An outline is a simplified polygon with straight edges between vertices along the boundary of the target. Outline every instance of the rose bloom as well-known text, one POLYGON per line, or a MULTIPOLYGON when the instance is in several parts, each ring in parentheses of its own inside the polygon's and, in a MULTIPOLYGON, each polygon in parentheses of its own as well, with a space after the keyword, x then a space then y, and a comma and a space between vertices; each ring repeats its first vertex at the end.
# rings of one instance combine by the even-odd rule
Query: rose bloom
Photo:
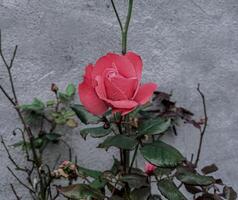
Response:
POLYGON ((150 163, 146 163, 145 166, 145 173, 150 176, 151 175, 153 174, 156 168, 156 166, 150 163))
POLYGON ((78 89, 79 95, 81 102, 86 108, 90 112, 96 115, 101 115, 105 113, 110 106, 113 112, 118 112, 124 115, 128 113, 137 107, 137 106, 142 105, 149 101, 150 98, 157 87, 156 84, 152 83, 141 84, 142 68, 142 61, 139 55, 129 51, 126 55, 121 55, 110 53, 98 59, 95 65, 89 64, 85 69, 85 73, 83 82, 79 85, 78 89))

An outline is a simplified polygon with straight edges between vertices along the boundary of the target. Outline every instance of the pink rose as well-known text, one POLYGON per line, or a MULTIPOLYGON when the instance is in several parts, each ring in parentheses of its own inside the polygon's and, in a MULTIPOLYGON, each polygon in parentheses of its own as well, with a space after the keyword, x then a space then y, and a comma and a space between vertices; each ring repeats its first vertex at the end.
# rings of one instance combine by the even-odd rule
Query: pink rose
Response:
POLYGON ((156 166, 150 163, 146 163, 145 166, 145 173, 150 176, 151 175, 153 174, 156 168, 156 166))
POLYGON ((142 61, 139 55, 129 51, 126 55, 121 55, 110 53, 98 59, 95 65, 91 64, 88 65, 85 70, 84 81, 79 85, 78 89, 79 95, 81 102, 86 108, 90 112, 96 115, 102 115, 110 106, 113 112, 119 112, 123 115, 127 114, 138 106, 144 104, 149 101, 150 98, 157 87, 155 83, 140 84, 142 73, 142 61))

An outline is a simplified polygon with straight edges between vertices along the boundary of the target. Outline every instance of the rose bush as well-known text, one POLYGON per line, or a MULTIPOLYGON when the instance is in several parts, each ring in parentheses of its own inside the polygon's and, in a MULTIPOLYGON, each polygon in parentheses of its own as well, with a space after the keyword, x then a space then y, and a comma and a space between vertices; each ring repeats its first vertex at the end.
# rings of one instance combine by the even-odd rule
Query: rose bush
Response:
POLYGON ((84 78, 83 82, 79 85, 78 89, 81 102, 86 108, 90 112, 96 115, 102 115, 110 106, 113 112, 119 112, 123 115, 127 114, 138 106, 146 103, 150 98, 157 87, 156 84, 152 83, 141 84, 142 68, 142 61, 139 55, 129 51, 126 55, 119 55, 114 53, 110 53, 98 59, 95 65, 91 64, 86 66, 84 78))

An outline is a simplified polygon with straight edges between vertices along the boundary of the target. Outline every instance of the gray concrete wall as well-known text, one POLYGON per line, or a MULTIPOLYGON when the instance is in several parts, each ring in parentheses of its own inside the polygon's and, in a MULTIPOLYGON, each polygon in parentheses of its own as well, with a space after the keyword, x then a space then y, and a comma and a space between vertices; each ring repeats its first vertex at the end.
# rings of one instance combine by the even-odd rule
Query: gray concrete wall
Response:
MULTIPOLYGON (((209 124, 202 154, 202 164, 217 163, 220 169, 217 176, 222 178, 226 184, 232 185, 238 190, 238 94, 238 0, 135 0, 134 13, 129 33, 129 49, 138 53, 142 56, 144 63, 143 81, 154 81, 159 85, 161 90, 168 92, 172 90, 179 105, 185 106, 195 112, 198 117, 202 116, 202 109, 201 100, 196 91, 197 82, 201 83, 201 87, 207 98, 209 124)), ((63 88, 69 81, 76 84, 81 81, 85 65, 90 62, 94 62, 98 57, 109 51, 120 52, 120 36, 119 27, 108 0, 0 0, 0 25, 3 35, 3 44, 6 54, 10 55, 12 48, 15 44, 20 45, 14 69, 14 77, 21 102, 30 102, 33 97, 40 97, 45 100, 51 95, 49 88, 53 81, 63 88)), ((74 130, 73 132, 65 135, 66 140, 72 145, 82 165, 96 168, 105 169, 110 165, 112 151, 109 155, 103 151, 94 148, 99 141, 91 139, 84 143, 79 134, 79 130, 74 130)), ((17 139, 11 135, 11 131, 20 125, 15 113, 10 107, 6 99, 0 93, 0 134, 11 144, 17 139)), ((167 140, 177 146, 189 158, 195 146, 198 142, 198 131, 189 126, 179 128, 179 137, 168 136, 167 140)), ((5 169, 10 163, 1 145, 0 150, 0 200, 14 199, 10 192, 9 182, 16 183, 17 191, 24 194, 21 188, 5 169)), ((48 154, 48 159, 52 158, 55 152, 62 152, 66 158, 65 147, 52 146, 48 154)), ((0 64, 0 80, 2 84, 9 88, 6 72, 0 64)), ((126 12, 126 0, 118 1, 121 16, 126 12)), ((20 152, 16 152, 15 157, 21 161, 20 152)))

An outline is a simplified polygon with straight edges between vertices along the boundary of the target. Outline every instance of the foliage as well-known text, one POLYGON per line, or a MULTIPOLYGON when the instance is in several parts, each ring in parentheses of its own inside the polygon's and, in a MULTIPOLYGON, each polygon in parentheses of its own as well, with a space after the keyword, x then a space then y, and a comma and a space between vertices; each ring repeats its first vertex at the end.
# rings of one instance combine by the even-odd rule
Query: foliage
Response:
MULTIPOLYGON (((9 171, 23 187, 27 189, 33 200, 55 200, 61 195, 67 199, 82 200, 159 200, 163 199, 172 200, 186 200, 192 195, 194 200, 237 200, 237 195, 233 188, 226 185, 220 180, 210 174, 217 171, 218 167, 214 164, 208 165, 199 170, 198 166, 205 132, 207 127, 207 114, 205 97, 198 86, 197 90, 202 99, 204 115, 203 119, 195 120, 191 111, 177 106, 175 102, 171 100, 171 94, 159 91, 154 92, 152 100, 143 105, 137 106, 134 110, 120 109, 127 115, 122 115, 114 110, 109 110, 101 116, 96 116, 91 113, 82 105, 73 103, 73 99, 76 89, 73 84, 69 84, 64 91, 59 90, 57 84, 52 84, 51 89, 54 98, 46 101, 35 97, 31 103, 21 104, 18 99, 15 89, 12 74, 12 69, 17 50, 16 46, 11 59, 7 62, 3 53, 1 45, 1 33, 0 36, 0 55, 9 77, 11 88, 11 92, 6 91, 1 84, 0 89, 16 111, 23 127, 13 130, 14 135, 21 133, 22 140, 10 145, 16 148, 20 147, 29 165, 23 166, 18 164, 11 155, 8 147, 1 137, 1 141, 16 171, 8 167, 9 171), (101 142, 97 148, 106 149, 113 148, 119 150, 118 158, 114 157, 114 162, 110 169, 103 171, 89 169, 78 163, 76 158, 73 162, 71 148, 63 139, 62 125, 73 129, 80 123, 84 124, 79 133, 85 141, 88 137, 100 138, 101 142), (163 136, 172 132, 177 135, 176 127, 181 121, 192 125, 201 132, 197 152, 191 159, 187 158, 177 149, 163 140, 163 136), (51 166, 44 160, 45 150, 52 143, 63 143, 69 150, 69 159, 65 161, 56 168, 58 162, 57 158, 55 166, 51 166), (141 156, 151 166, 143 171, 135 162, 141 156), (27 180, 22 180, 16 175, 19 171, 25 174, 27 180), (157 194, 151 194, 153 182, 158 187, 157 194), (63 186, 56 183, 59 178, 66 180, 63 186), (53 182, 57 189, 53 191, 53 182)), ((122 54, 126 55, 127 45, 127 34, 133 6, 133 0, 128 0, 128 11, 125 25, 123 26, 113 0, 110 0, 121 29, 122 41, 122 54)), ((17 200, 22 199, 15 190, 14 185, 10 184, 12 190, 17 200)), ((90 80, 86 80, 86 86, 90 80)))

